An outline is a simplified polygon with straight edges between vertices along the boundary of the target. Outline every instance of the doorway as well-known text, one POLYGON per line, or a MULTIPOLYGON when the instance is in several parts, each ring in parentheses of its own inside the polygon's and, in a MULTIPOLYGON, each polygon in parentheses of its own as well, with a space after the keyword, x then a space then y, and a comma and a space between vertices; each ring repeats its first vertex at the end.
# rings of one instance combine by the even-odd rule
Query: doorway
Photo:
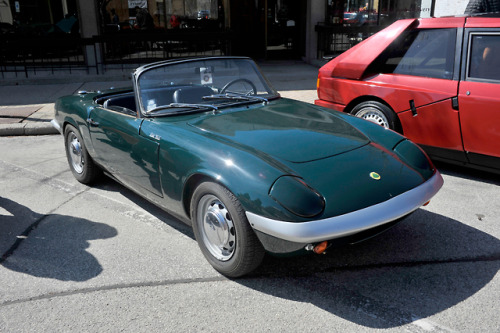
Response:
POLYGON ((299 58, 305 54, 305 25, 307 9, 307 0, 233 0, 230 4, 230 25, 234 35, 232 46, 233 55, 242 55, 260 59, 294 59, 299 58))
POLYGON ((264 0, 263 3, 265 10, 265 57, 268 59, 292 59, 299 58, 304 54, 305 39, 304 30, 306 15, 306 1, 288 0, 264 0))

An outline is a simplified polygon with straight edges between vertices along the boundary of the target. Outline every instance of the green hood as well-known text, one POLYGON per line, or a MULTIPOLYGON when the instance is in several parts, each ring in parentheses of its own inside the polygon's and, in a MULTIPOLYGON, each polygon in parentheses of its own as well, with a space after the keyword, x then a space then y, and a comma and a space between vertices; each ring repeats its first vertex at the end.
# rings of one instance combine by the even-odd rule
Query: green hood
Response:
POLYGON ((228 113, 223 113, 207 117, 201 120, 194 121, 190 124, 209 134, 219 136, 243 146, 250 147, 282 160, 297 163, 307 162, 326 158, 356 149, 371 142, 365 135, 339 117, 329 112, 323 111, 309 104, 283 99, 276 102, 272 102, 265 106, 228 113))

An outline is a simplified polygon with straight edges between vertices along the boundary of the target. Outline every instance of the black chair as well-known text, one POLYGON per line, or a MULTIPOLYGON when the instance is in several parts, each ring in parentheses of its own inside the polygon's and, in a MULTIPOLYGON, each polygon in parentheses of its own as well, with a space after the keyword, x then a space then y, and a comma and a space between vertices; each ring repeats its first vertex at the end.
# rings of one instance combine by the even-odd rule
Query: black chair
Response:
POLYGON ((185 87, 178 89, 174 92, 173 99, 174 103, 188 103, 192 104, 203 103, 203 96, 210 96, 214 93, 212 89, 208 87, 204 86, 191 86, 189 87, 185 87))

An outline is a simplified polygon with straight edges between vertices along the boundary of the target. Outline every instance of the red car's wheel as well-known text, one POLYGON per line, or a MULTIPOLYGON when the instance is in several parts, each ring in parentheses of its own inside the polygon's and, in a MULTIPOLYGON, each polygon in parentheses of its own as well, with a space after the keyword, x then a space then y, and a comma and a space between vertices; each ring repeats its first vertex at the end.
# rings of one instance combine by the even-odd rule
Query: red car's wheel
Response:
POLYGON ((389 107, 382 103, 375 101, 367 101, 361 103, 357 105, 352 109, 350 113, 357 117, 370 121, 379 125, 385 128, 391 129, 396 131, 401 132, 399 123, 398 119, 396 115, 389 107))

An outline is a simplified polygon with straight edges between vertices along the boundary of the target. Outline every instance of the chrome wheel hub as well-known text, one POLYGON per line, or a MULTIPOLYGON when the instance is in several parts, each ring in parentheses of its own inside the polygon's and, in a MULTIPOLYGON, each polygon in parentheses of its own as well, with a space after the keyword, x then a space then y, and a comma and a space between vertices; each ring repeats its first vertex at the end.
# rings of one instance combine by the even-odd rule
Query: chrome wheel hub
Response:
POLYGON ((200 209, 198 215, 198 219, 202 224, 200 229, 205 246, 214 257, 222 261, 227 261, 233 256, 235 248, 236 237, 233 222, 228 211, 222 202, 216 197, 212 195, 206 195, 200 201, 200 209))
POLYGON ((71 133, 68 139, 68 151, 73 169, 79 174, 83 172, 84 162, 84 158, 83 158, 81 145, 78 139, 74 133, 71 133))
POLYGON ((355 114, 355 116, 359 117, 384 127, 385 128, 389 128, 389 123, 386 117, 383 112, 376 108, 371 107, 367 107, 362 109, 355 114))

